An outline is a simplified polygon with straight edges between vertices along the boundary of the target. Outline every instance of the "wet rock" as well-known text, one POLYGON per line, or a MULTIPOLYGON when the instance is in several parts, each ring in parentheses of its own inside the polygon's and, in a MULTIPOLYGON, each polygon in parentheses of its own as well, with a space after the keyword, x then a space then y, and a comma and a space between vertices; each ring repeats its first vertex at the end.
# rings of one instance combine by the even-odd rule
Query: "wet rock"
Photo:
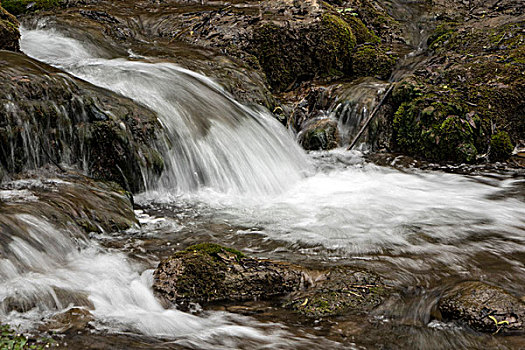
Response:
POLYGON ((88 329, 90 322, 94 321, 94 317, 89 310, 82 308, 75 307, 56 315, 52 317, 53 318, 40 328, 43 331, 53 332, 60 333, 74 333, 88 329))
POLYGON ((19 51, 19 43, 20 33, 18 28, 19 24, 16 18, 8 12, 0 5, 0 50, 19 51))
POLYGON ((349 314, 362 314, 368 312, 382 303, 387 293, 384 285, 379 276, 373 273, 364 271, 356 271, 351 268, 339 267, 326 272, 316 279, 314 286, 304 291, 297 292, 287 297, 284 306, 308 317, 316 317, 333 316, 349 314))
POLYGON ((61 71, 31 59, 23 55, 4 51, 0 53, 0 137, 0 164, 7 173, 15 173, 31 169, 35 169, 47 164, 77 167, 89 175, 101 179, 115 181, 130 191, 137 191, 145 187, 144 179, 154 179, 163 169, 163 161, 155 146, 161 127, 154 113, 128 99, 75 78, 61 71))
POLYGON ((31 12, 43 10, 48 10, 53 8, 58 7, 65 3, 65 0, 3 0, 2 4, 6 10, 16 16, 31 12))
POLYGON ((300 288, 307 280, 300 268, 284 263, 255 259, 244 256, 241 252, 214 244, 204 243, 186 249, 161 262, 155 271, 153 288, 155 293, 184 309, 188 308, 190 303, 206 303, 224 301, 239 301, 265 299, 285 295, 300 288))
POLYGON ((337 122, 333 120, 325 118, 326 119, 314 120, 307 124, 298 136, 299 141, 305 150, 329 150, 338 147, 340 140, 337 122))
POLYGON ((477 331, 504 334, 517 332, 522 333, 525 328, 525 303, 518 298, 510 294, 501 288, 493 286, 480 282, 463 282, 456 286, 441 298, 438 305, 439 310, 445 320, 456 320, 469 326, 477 331))
POLYGON ((82 232, 113 232, 130 228, 137 223, 131 200, 132 196, 116 183, 102 181, 97 181, 75 173, 56 173, 39 171, 36 175, 12 181, 4 182, 0 187, 0 228, 7 236, 12 235, 16 236, 17 232, 24 232, 24 229, 16 230, 17 222, 16 215, 28 214, 42 217, 57 225, 69 228, 73 222, 82 232))
MULTIPOLYGON (((254 300, 265 300, 277 297, 285 297, 280 303, 283 307, 308 317, 333 316, 352 313, 361 314, 369 311, 381 303, 387 294, 384 284, 378 276, 370 272, 360 271, 347 267, 339 267, 326 270, 313 270, 287 263, 246 257, 241 252, 214 244, 206 243, 190 247, 161 262, 155 271, 153 288, 157 296, 187 310, 191 303, 205 303, 222 302, 231 303, 254 300)), ((244 307, 229 307, 229 310, 246 311, 244 307)))

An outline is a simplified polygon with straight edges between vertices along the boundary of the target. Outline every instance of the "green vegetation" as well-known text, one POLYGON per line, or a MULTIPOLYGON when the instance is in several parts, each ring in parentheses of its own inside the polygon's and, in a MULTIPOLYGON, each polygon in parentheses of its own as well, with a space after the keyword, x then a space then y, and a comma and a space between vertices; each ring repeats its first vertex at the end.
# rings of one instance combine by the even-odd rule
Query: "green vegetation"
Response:
POLYGON ((20 34, 18 28, 19 24, 16 18, 1 7, 0 3, 0 49, 14 51, 19 51, 19 42, 20 34))
POLYGON ((3 0, 2 5, 7 11, 17 16, 23 14, 35 11, 42 10, 48 10, 61 5, 63 1, 59 0, 3 0))
POLYGON ((503 131, 496 132, 491 138, 490 145, 490 152, 489 156, 492 161, 504 161, 508 159, 511 155, 513 150, 513 146, 510 138, 507 132, 503 131))
POLYGON ((28 350, 32 349, 37 350, 42 350, 48 347, 52 342, 52 340, 46 339, 34 340, 20 334, 18 334, 7 325, 0 325, 0 349, 5 350, 28 350))
POLYGON ((238 261, 246 256, 243 253, 233 248, 225 247, 217 244, 211 243, 202 243, 200 244, 192 245, 184 250, 183 252, 201 252, 214 257, 218 257, 218 254, 226 252, 234 254, 238 261))
POLYGON ((380 46, 372 45, 365 45, 356 49, 356 50, 352 55, 352 69, 355 76, 375 76, 381 79, 388 79, 392 71, 396 61, 396 58, 386 53, 380 46))

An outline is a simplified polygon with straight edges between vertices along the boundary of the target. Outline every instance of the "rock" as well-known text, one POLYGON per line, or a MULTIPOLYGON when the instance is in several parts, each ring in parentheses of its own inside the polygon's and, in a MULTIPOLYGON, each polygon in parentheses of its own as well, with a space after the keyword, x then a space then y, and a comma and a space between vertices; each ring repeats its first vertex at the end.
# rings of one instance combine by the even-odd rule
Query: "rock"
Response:
POLYGON ((333 120, 325 118, 326 119, 312 120, 306 125, 298 136, 299 143, 307 150, 329 150, 338 147, 340 140, 337 122, 333 120))
MULTIPOLYGON (((366 313, 381 303, 387 294, 385 287, 378 275, 365 271, 360 271, 347 267, 337 267, 322 271, 312 270, 299 266, 281 262, 246 257, 241 252, 214 244, 204 243, 186 249, 161 262, 155 271, 153 288, 156 295, 175 304, 184 310, 188 309, 191 303, 207 303, 224 302, 231 303, 254 300, 265 300, 277 297, 285 297, 281 306, 308 317, 333 316, 352 313, 366 313)), ((229 306, 228 310, 246 311, 244 307, 237 308, 229 306)))
POLYGON ((387 293, 384 285, 379 276, 373 273, 365 271, 357 271, 351 268, 339 267, 330 270, 316 280, 314 286, 304 291, 297 292, 287 297, 284 305, 299 313, 309 317, 319 317, 366 313, 382 303, 387 293))
POLYGON ((496 133, 491 137, 490 146, 490 150, 489 157, 491 161, 504 161, 508 159, 512 155, 514 148, 510 139, 509 135, 504 131, 500 131, 496 133))
MULTIPOLYGON (((26 176, 17 180, 5 182, 0 186, 0 229, 14 234, 17 220, 14 216, 21 214, 35 215, 46 218, 56 225, 68 227, 73 223, 81 230, 85 232, 113 232, 130 228, 137 223, 131 200, 131 195, 116 183, 94 180, 79 174, 71 173, 56 173, 40 170, 38 174, 26 176)), ((21 228, 18 232, 25 232, 21 228)))
POLYGON ((61 164, 65 166, 73 166, 96 178, 113 181, 132 191, 139 191, 145 187, 144 178, 153 180, 163 171, 163 161, 155 146, 161 127, 154 113, 126 98, 73 77, 61 71, 17 53, 4 52, 0 52, 0 135, 0 165, 10 174, 41 167, 46 164, 61 164))
POLYGON ((19 26, 17 19, 3 8, 2 8, 0 4, 0 50, 19 51, 19 43, 20 33, 18 28, 19 26))
POLYGON ((241 252, 210 243, 205 243, 190 247, 161 262, 155 271, 153 288, 156 295, 166 299, 184 309, 188 308, 190 303, 228 302, 267 299, 278 296, 282 296, 299 289, 306 283, 306 276, 299 267, 284 263, 255 259, 244 256, 241 252))
POLYGON ((463 282, 456 286, 445 294, 440 300, 438 304, 438 308, 445 320, 456 320, 467 325, 477 331, 503 334, 519 332, 517 333, 523 333, 525 324, 525 303, 518 298, 510 294, 501 288, 475 281, 473 282, 463 282))
POLYGON ((16 16, 31 12, 43 10, 48 10, 57 7, 61 6, 65 0, 3 0, 2 3, 5 9, 16 16))
POLYGON ((41 327, 41 330, 44 331, 60 333, 75 333, 81 331, 85 331, 88 327, 90 322, 94 321, 94 316, 87 309, 75 307, 56 315, 51 318, 51 320, 41 327))
POLYGON ((357 48, 352 54, 352 70, 356 76, 371 76, 386 80, 391 74, 396 61, 395 57, 386 53, 380 46, 372 45, 364 45, 357 48))

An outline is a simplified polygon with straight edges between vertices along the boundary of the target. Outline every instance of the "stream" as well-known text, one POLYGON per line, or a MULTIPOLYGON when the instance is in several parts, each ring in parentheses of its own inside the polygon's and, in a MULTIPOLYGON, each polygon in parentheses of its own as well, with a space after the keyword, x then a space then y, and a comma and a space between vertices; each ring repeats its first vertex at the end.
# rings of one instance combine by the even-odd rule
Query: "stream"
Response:
POLYGON ((123 232, 86 235, 56 229, 41 219, 25 214, 12 219, 45 247, 42 251, 21 236, 10 244, 13 259, 0 259, 0 300, 12 299, 37 305, 28 311, 0 310, 0 318, 25 330, 34 330, 45 319, 73 306, 92 305, 93 328, 63 339, 63 346, 74 349, 237 349, 488 348, 516 348, 525 346, 523 337, 497 338, 473 333, 454 325, 432 320, 432 310, 442 292, 461 280, 483 280, 502 287, 518 295, 525 295, 525 179, 502 174, 462 175, 411 169, 400 170, 368 163, 360 151, 335 150, 304 153, 288 132, 264 109, 241 105, 213 81, 200 74, 157 59, 133 55, 109 59, 93 53, 89 46, 48 29, 22 30, 21 48, 29 56, 60 68, 91 83, 122 94, 156 111, 166 133, 157 147, 164 157, 167 169, 157 183, 146 183, 148 190, 136 196, 137 215, 142 225, 123 232), (208 241, 234 247, 248 254, 312 266, 352 265, 378 272, 397 293, 371 315, 341 317, 330 320, 305 320, 277 308, 270 302, 254 302, 239 306, 213 306, 205 311, 196 305, 193 314, 165 308, 152 294, 152 272, 159 260, 189 245, 208 241))

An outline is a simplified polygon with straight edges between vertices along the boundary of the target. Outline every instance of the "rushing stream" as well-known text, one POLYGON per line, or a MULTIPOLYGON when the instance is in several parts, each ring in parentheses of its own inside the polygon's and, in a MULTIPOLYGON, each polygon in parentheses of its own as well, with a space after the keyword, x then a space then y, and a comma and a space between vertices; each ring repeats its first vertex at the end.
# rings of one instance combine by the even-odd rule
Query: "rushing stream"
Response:
MULTIPOLYGON (((143 226, 125 232, 87 237, 77 232, 61 231, 30 215, 11 217, 13 225, 28 233, 10 242, 8 259, 0 258, 0 318, 32 330, 43 319, 74 305, 91 306, 95 321, 94 337, 98 334, 118 337, 105 342, 104 348, 121 341, 115 348, 183 348, 213 349, 252 348, 291 349, 381 347, 377 345, 449 348, 465 347, 480 348, 488 341, 499 342, 501 346, 525 345, 521 339, 491 340, 436 321, 429 323, 431 309, 443 288, 463 279, 482 279, 501 286, 519 295, 525 294, 525 179, 494 174, 471 176, 414 170, 401 171, 366 163, 359 152, 334 151, 305 154, 282 127, 266 111, 248 108, 238 103, 209 78, 168 63, 145 58, 104 58, 92 56, 88 47, 51 31, 24 30, 21 44, 23 51, 32 57, 61 68, 96 85, 110 89, 137 101, 156 111, 166 131, 165 143, 158 145, 167 160, 167 169, 160 181, 135 199, 143 210, 136 210, 143 226), (151 292, 152 270, 160 258, 181 247, 204 241, 213 241, 238 248, 254 255, 313 265, 351 264, 374 270, 405 292, 374 313, 375 324, 342 341, 321 322, 309 324, 269 311, 251 317, 220 310, 192 314, 164 308, 151 292), (6 300, 35 307, 6 309, 6 300)), ((364 320, 344 320, 332 327, 360 327, 364 320)), ((87 347, 88 340, 78 340, 80 344, 87 347)))

